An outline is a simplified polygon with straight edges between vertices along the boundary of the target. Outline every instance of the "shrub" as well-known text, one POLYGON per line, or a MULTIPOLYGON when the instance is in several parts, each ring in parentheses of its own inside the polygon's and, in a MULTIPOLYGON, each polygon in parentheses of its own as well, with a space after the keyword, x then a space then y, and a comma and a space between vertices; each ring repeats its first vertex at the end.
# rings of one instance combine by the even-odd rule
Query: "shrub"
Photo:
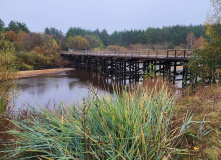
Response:
POLYGON ((33 70, 35 68, 33 66, 26 64, 21 64, 19 67, 20 70, 33 70))
POLYGON ((41 109, 34 112, 38 114, 26 120, 14 120, 12 121, 18 128, 8 132, 15 137, 15 142, 10 142, 17 145, 10 150, 7 158, 20 157, 25 159, 37 157, 40 158, 65 159, 166 159, 173 158, 173 155, 179 154, 182 150, 176 148, 180 138, 189 126, 192 120, 186 117, 182 125, 177 127, 172 123, 175 107, 174 103, 175 97, 165 85, 156 85, 151 88, 142 86, 138 86, 136 89, 129 91, 125 88, 120 91, 116 90, 113 94, 100 96, 94 94, 92 98, 88 98, 80 107, 74 106, 60 105, 57 111, 41 109))

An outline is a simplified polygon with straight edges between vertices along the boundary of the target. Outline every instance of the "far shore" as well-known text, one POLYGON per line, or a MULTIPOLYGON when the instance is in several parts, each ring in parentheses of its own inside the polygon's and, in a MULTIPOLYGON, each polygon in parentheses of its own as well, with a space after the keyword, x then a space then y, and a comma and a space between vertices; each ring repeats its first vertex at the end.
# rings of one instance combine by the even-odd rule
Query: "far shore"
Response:
MULTIPOLYGON (((48 69, 36 70, 32 70, 20 71, 16 72, 16 76, 14 77, 19 78, 33 77, 41 75, 48 74, 63 72, 63 71, 76 70, 73 68, 56 68, 54 69, 48 69)), ((184 67, 180 66, 177 66, 177 69, 181 69, 184 67)), ((173 69, 173 67, 170 68, 173 69)))
POLYGON ((20 78, 33 77, 40 75, 55 73, 64 72, 62 71, 76 70, 73 68, 59 68, 55 69, 49 69, 35 70, 19 71, 16 73, 16 78, 20 78))

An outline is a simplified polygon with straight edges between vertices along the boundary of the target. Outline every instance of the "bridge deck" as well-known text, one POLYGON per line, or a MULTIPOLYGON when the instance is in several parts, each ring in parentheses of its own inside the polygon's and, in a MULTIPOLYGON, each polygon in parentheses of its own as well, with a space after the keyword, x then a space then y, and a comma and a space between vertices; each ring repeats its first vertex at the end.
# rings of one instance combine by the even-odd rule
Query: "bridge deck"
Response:
POLYGON ((62 55, 85 56, 105 57, 119 58, 130 59, 134 58, 137 59, 148 59, 161 60, 165 59, 170 60, 168 59, 175 60, 188 60, 188 59, 194 51, 190 50, 156 50, 155 52, 151 50, 150 52, 149 50, 147 51, 107 51, 101 51, 97 52, 91 51, 64 51, 63 50, 62 55))

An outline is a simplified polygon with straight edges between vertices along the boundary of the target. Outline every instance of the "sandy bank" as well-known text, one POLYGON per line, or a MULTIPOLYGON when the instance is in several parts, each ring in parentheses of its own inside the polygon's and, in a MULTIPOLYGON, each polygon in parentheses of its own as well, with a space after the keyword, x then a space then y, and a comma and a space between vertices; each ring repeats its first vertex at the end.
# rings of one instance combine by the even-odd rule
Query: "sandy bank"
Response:
POLYGON ((35 76, 47 74, 54 73, 58 73, 64 71, 74 70, 74 68, 59 68, 57 69, 52 69, 36 70, 20 71, 17 72, 16 77, 17 78, 33 77, 35 76))

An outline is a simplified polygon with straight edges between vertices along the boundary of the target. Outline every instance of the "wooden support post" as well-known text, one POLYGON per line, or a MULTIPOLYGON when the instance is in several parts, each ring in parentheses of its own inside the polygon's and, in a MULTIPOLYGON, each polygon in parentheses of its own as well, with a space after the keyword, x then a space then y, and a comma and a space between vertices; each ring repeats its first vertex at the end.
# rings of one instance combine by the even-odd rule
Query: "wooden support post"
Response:
POLYGON ((115 78, 119 77, 118 76, 118 59, 116 59, 115 62, 115 78))
POLYGON ((184 65, 183 70, 182 76, 183 75, 182 79, 183 79, 182 83, 182 87, 185 88, 187 83, 186 74, 187 70, 186 72, 186 67, 184 65))
POLYGON ((124 77, 126 80, 126 74, 127 70, 126 69, 126 60, 124 58, 124 77))
POLYGON ((176 72, 177 62, 175 60, 174 64, 174 68, 173 79, 173 84, 175 84, 176 77, 177 73, 176 72))
POLYGON ((111 76, 113 76, 114 70, 113 58, 111 58, 111 76))
POLYGON ((87 62, 87 58, 89 58, 85 56, 84 61, 84 67, 86 71, 88 66, 87 62))
POLYGON ((162 73, 161 68, 161 61, 159 61, 159 76, 161 76, 161 71, 162 73))
POLYGON ((135 80, 138 81, 139 81, 139 61, 136 61, 135 64, 135 73, 136 71, 135 76, 135 80))
POLYGON ((131 78, 131 73, 132 75, 131 70, 132 66, 131 65, 131 60, 128 61, 129 71, 129 81, 131 78))
POLYGON ((165 62, 163 62, 163 79, 165 76, 165 69, 166 65, 165 67, 165 62))

